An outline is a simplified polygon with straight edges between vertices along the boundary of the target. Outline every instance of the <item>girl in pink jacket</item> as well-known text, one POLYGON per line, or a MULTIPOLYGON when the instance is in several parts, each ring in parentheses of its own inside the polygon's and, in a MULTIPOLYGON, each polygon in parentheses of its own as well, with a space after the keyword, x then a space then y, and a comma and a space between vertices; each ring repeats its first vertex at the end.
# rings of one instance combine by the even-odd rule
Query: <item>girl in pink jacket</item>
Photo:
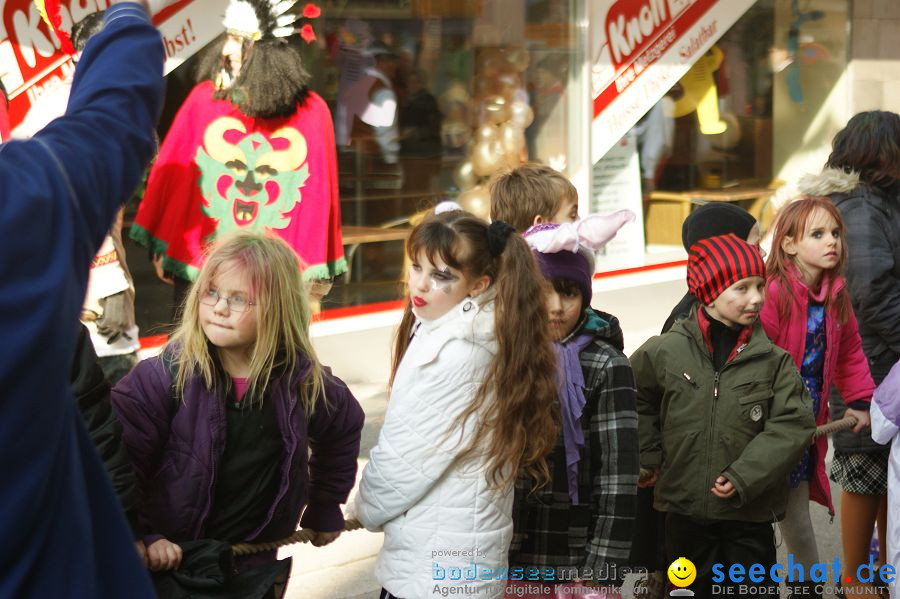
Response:
MULTIPOLYGON (((857 418, 854 433, 869 425, 868 411, 874 385, 861 345, 858 328, 842 273, 847 251, 844 241, 844 224, 834 205, 825 198, 808 197, 787 205, 776 220, 771 252, 767 264, 767 298, 760 316, 764 329, 772 341, 791 355, 811 396, 817 426, 828 420, 828 394, 832 384, 836 385, 848 406, 846 414, 857 418)), ((790 475, 791 490, 785 518, 779 526, 795 563, 802 563, 806 572, 819 560, 809 512, 809 500, 825 505, 834 516, 828 479, 825 471, 826 437, 817 437, 790 475)), ((842 524, 851 521, 845 517, 846 509, 842 509, 842 524)), ((842 506, 848 506, 847 500, 842 496, 842 506)))

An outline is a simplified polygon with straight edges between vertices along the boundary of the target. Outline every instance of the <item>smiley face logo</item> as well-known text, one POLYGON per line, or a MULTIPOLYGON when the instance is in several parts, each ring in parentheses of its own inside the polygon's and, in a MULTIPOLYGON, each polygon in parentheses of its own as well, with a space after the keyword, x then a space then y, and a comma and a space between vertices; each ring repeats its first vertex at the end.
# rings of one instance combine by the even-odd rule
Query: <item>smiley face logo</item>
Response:
POLYGON ((689 560, 683 557, 679 557, 668 567, 668 576, 669 580, 674 586, 682 588, 688 586, 693 583, 696 577, 696 569, 693 563, 689 560))

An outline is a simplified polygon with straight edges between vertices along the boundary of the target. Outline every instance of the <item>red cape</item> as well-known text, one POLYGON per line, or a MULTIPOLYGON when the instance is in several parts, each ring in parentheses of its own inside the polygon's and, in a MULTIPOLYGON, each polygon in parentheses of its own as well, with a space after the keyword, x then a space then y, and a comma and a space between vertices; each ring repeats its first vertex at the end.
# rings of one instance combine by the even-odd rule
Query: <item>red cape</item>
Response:
POLYGON ((312 91, 291 118, 255 119, 246 116, 231 102, 214 99, 212 82, 198 83, 178 112, 151 172, 131 233, 132 238, 163 255, 163 268, 185 279, 194 281, 204 261, 204 248, 220 234, 235 230, 272 230, 279 234, 309 266, 304 273, 305 279, 330 278, 347 271, 342 242, 335 143, 331 115, 324 101, 312 91))

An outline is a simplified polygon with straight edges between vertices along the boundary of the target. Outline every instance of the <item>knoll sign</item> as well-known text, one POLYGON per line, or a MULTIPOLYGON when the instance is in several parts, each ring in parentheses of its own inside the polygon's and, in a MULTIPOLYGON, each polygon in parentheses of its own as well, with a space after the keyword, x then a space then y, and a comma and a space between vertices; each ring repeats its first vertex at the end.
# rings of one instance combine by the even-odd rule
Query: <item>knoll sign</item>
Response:
MULTIPOLYGON (((23 119, 33 101, 48 86, 61 79, 74 68, 71 59, 59 50, 59 42, 42 20, 32 0, 0 0, 0 76, 10 96, 10 117, 13 128, 23 119)), ((222 32, 221 18, 228 0, 177 0, 153 18, 161 32, 167 55, 166 72, 170 71, 222 32)), ((61 0, 62 29, 69 30, 72 23, 95 11, 108 7, 108 0, 61 0)))
POLYGON ((736 20, 753 4, 755 0, 595 0, 587 4, 592 31, 591 64, 593 108, 592 145, 591 155, 593 164, 604 156, 622 137, 689 69, 736 20))

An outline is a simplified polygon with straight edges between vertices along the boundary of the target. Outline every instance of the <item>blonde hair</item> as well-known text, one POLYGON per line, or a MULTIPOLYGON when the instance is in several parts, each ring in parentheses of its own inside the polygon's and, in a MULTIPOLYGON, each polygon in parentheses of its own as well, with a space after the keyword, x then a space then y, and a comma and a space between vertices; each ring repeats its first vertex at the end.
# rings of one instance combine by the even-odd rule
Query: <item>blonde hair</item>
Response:
POLYGON ((273 234, 239 233, 221 239, 213 248, 185 300, 181 320, 164 350, 171 359, 175 370, 174 385, 177 395, 182 397, 187 380, 198 373, 207 389, 215 389, 216 385, 224 385, 222 392, 227 393, 231 385, 230 377, 217 377, 217 359, 203 330, 199 315, 200 298, 218 273, 236 268, 247 274, 251 285, 250 292, 257 318, 257 335, 251 351, 247 397, 254 401, 263 397, 273 376, 283 372, 289 381, 299 367, 299 355, 306 355, 311 367, 301 381, 300 398, 307 415, 311 415, 324 387, 323 372, 309 338, 310 309, 307 290, 302 278, 302 262, 294 251, 282 240, 273 234))
POLYGON ((577 191, 572 183, 562 174, 548 166, 533 162, 529 162, 509 171, 497 175, 490 183, 491 207, 491 219, 507 222, 521 233, 531 227, 535 218, 539 215, 549 219, 562 207, 564 201, 577 201, 577 191))

